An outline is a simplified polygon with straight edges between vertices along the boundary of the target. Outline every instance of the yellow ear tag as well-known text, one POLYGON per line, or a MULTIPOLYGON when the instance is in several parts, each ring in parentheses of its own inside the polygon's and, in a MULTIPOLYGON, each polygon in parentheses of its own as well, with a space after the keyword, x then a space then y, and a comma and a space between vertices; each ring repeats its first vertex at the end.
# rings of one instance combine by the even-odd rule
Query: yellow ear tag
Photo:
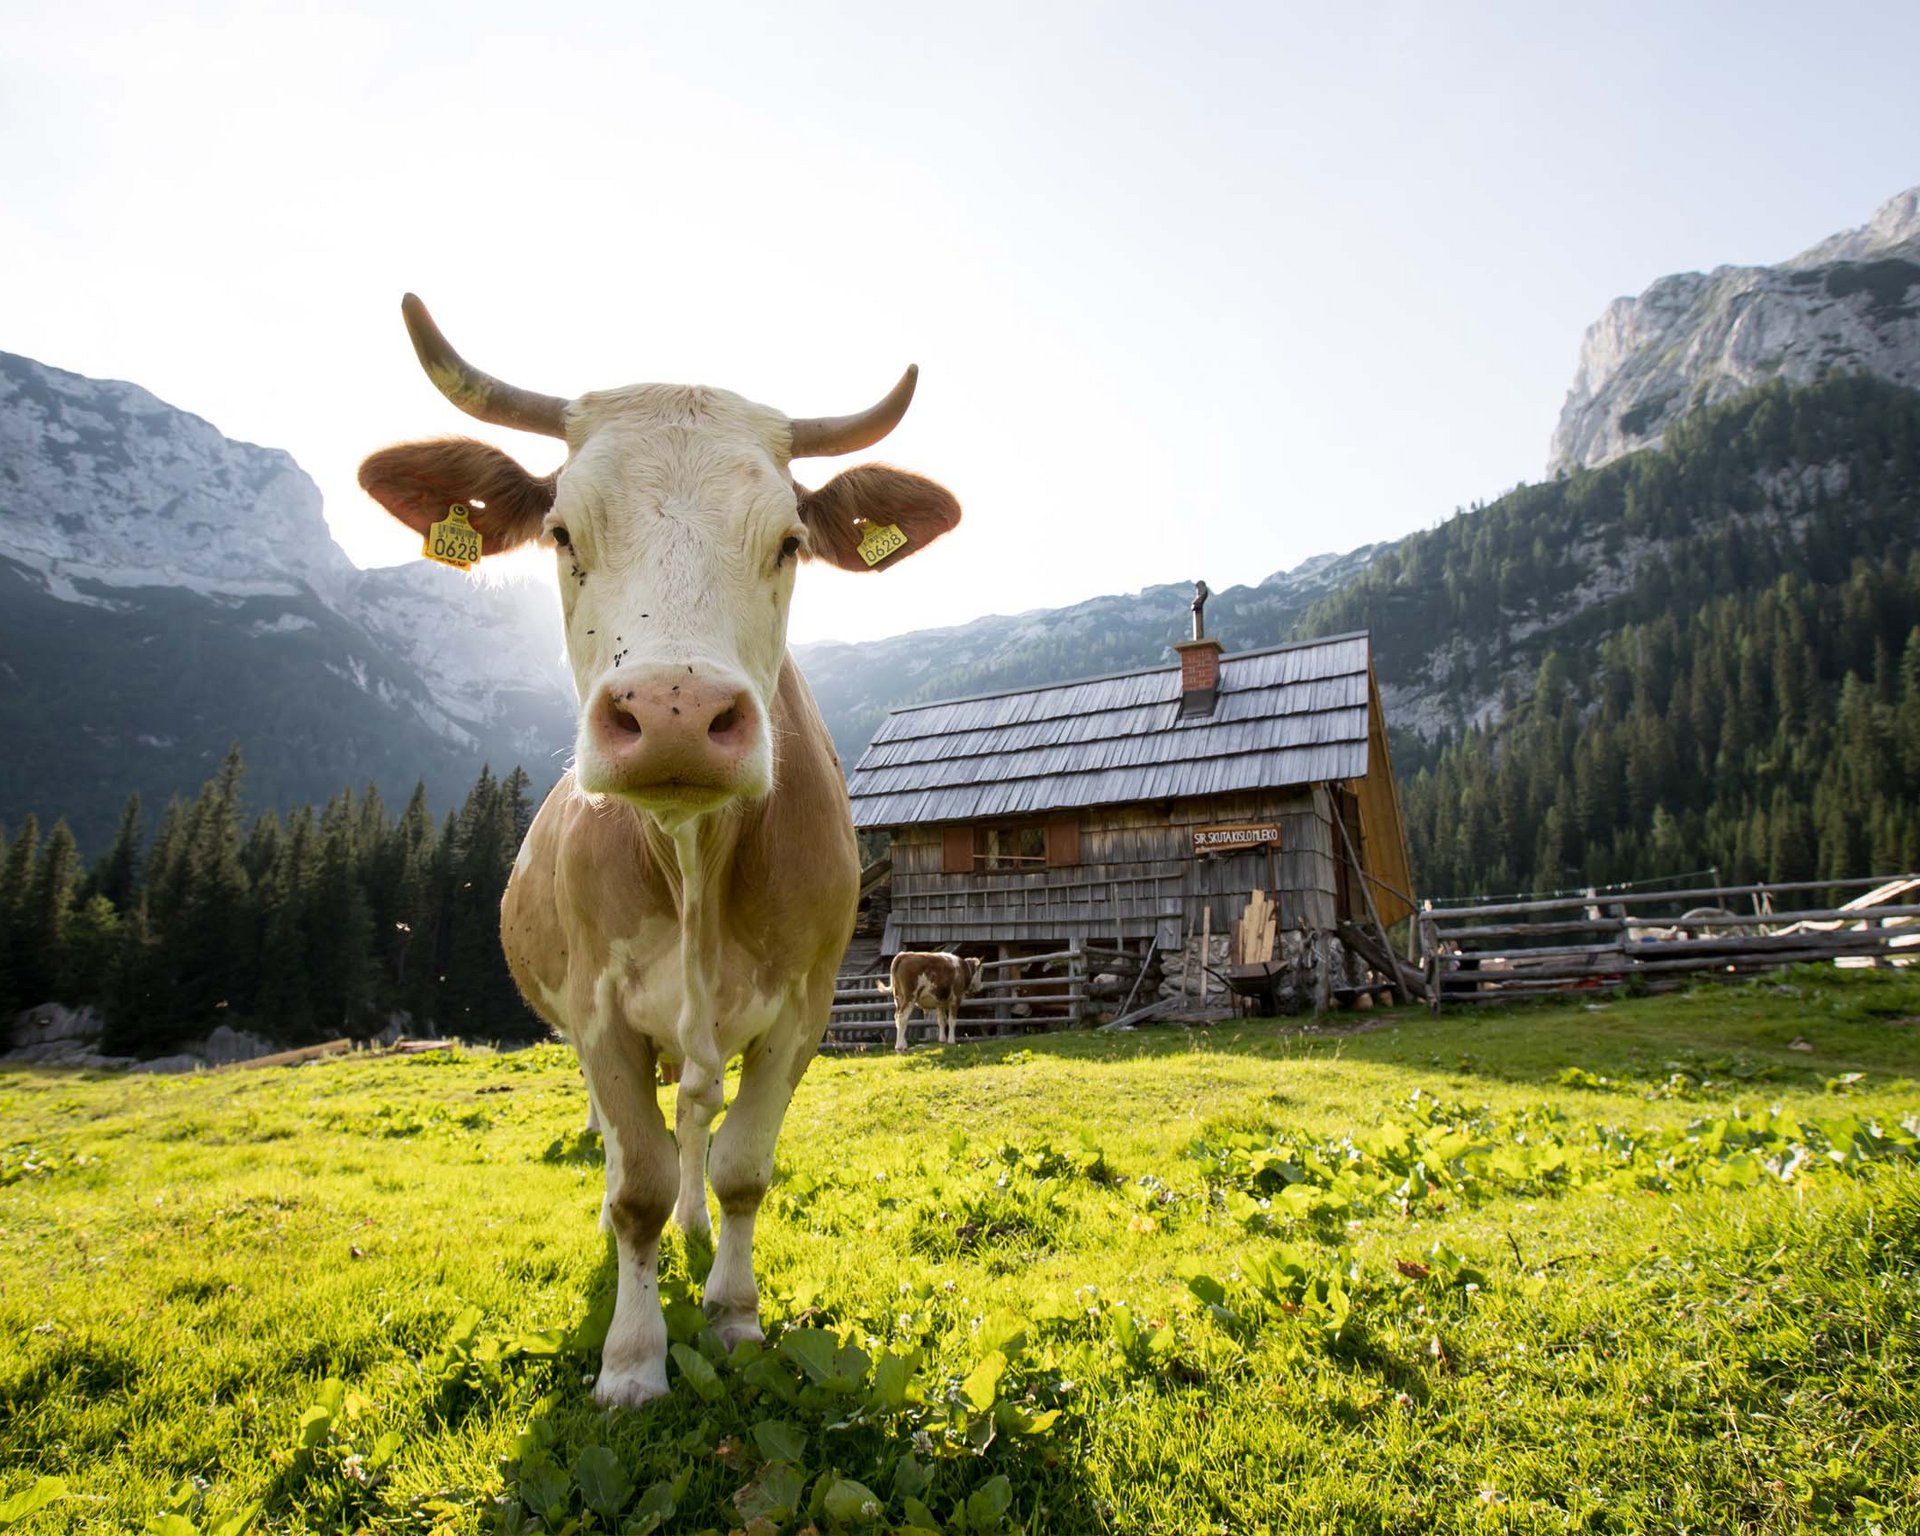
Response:
POLYGON ((857 547, 859 554, 869 567, 875 566, 892 554, 908 545, 908 537, 895 525, 880 525, 868 524, 857 547))
POLYGON ((470 525, 468 508, 461 503, 450 506, 445 520, 431 524, 423 541, 422 552, 426 558, 460 569, 467 569, 480 560, 482 552, 482 535, 470 525))

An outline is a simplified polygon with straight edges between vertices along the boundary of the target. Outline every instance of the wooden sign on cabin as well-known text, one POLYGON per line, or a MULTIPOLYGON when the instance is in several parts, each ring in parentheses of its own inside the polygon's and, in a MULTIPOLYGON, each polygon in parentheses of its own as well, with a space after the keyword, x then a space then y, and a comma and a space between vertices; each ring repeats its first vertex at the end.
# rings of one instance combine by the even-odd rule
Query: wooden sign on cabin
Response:
POLYGON ((1280 828, 1276 823, 1196 826, 1191 829, 1193 854, 1198 855, 1209 853, 1278 846, 1281 841, 1280 828))

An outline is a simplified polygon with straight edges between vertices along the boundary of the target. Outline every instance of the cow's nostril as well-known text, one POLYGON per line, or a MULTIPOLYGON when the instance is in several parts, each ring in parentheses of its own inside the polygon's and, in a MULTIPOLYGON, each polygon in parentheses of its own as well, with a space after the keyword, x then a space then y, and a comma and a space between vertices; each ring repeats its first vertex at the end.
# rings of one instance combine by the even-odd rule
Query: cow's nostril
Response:
POLYGON ((640 721, 623 700, 614 700, 606 713, 609 725, 615 732, 638 737, 643 733, 640 721))
POLYGON ((732 731, 738 722, 739 714, 737 707, 731 706, 713 718, 709 725, 709 736, 724 737, 732 731))

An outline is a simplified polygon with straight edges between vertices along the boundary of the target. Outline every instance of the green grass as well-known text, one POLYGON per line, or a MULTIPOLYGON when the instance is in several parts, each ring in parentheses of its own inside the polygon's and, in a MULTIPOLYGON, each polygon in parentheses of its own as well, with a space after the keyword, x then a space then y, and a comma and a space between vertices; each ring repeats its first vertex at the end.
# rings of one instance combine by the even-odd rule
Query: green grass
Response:
POLYGON ((10 1530, 211 1532, 259 1507, 256 1531, 400 1532, 892 1529, 1079 1531, 1756 1531, 1920 1529, 1920 1084, 1920 977, 1804 971, 1780 980, 1638 1000, 1384 1018, 1356 1035, 1304 1034, 1282 1023, 1068 1036, 816 1062, 792 1105, 758 1246, 769 1349, 724 1358, 691 1304, 703 1256, 667 1244, 674 1395, 633 1415, 597 1411, 589 1391, 613 1273, 579 1077, 568 1051, 340 1060, 310 1067, 171 1079, 0 1074, 0 1530, 37 1487, 63 1495, 10 1530))

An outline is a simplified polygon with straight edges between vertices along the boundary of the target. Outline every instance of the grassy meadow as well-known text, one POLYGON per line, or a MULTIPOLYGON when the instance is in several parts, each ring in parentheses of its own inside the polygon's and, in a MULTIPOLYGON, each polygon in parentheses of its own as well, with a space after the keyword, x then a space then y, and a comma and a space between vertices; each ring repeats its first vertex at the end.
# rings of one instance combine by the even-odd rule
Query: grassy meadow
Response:
POLYGON ((638 1413, 602 1413, 590 1398, 614 1271, 597 1219, 602 1168, 567 1050, 377 1057, 175 1079, 0 1073, 0 1529, 10 1532, 726 1532, 1911 1531, 1920 1521, 1920 976, 1811 971, 1648 999, 1374 1017, 1357 1033, 1303 1033, 1288 1022, 1057 1036, 816 1061, 790 1111, 757 1247, 768 1345, 723 1354, 694 1305, 706 1257, 670 1236, 663 1259, 675 1392, 638 1413))

